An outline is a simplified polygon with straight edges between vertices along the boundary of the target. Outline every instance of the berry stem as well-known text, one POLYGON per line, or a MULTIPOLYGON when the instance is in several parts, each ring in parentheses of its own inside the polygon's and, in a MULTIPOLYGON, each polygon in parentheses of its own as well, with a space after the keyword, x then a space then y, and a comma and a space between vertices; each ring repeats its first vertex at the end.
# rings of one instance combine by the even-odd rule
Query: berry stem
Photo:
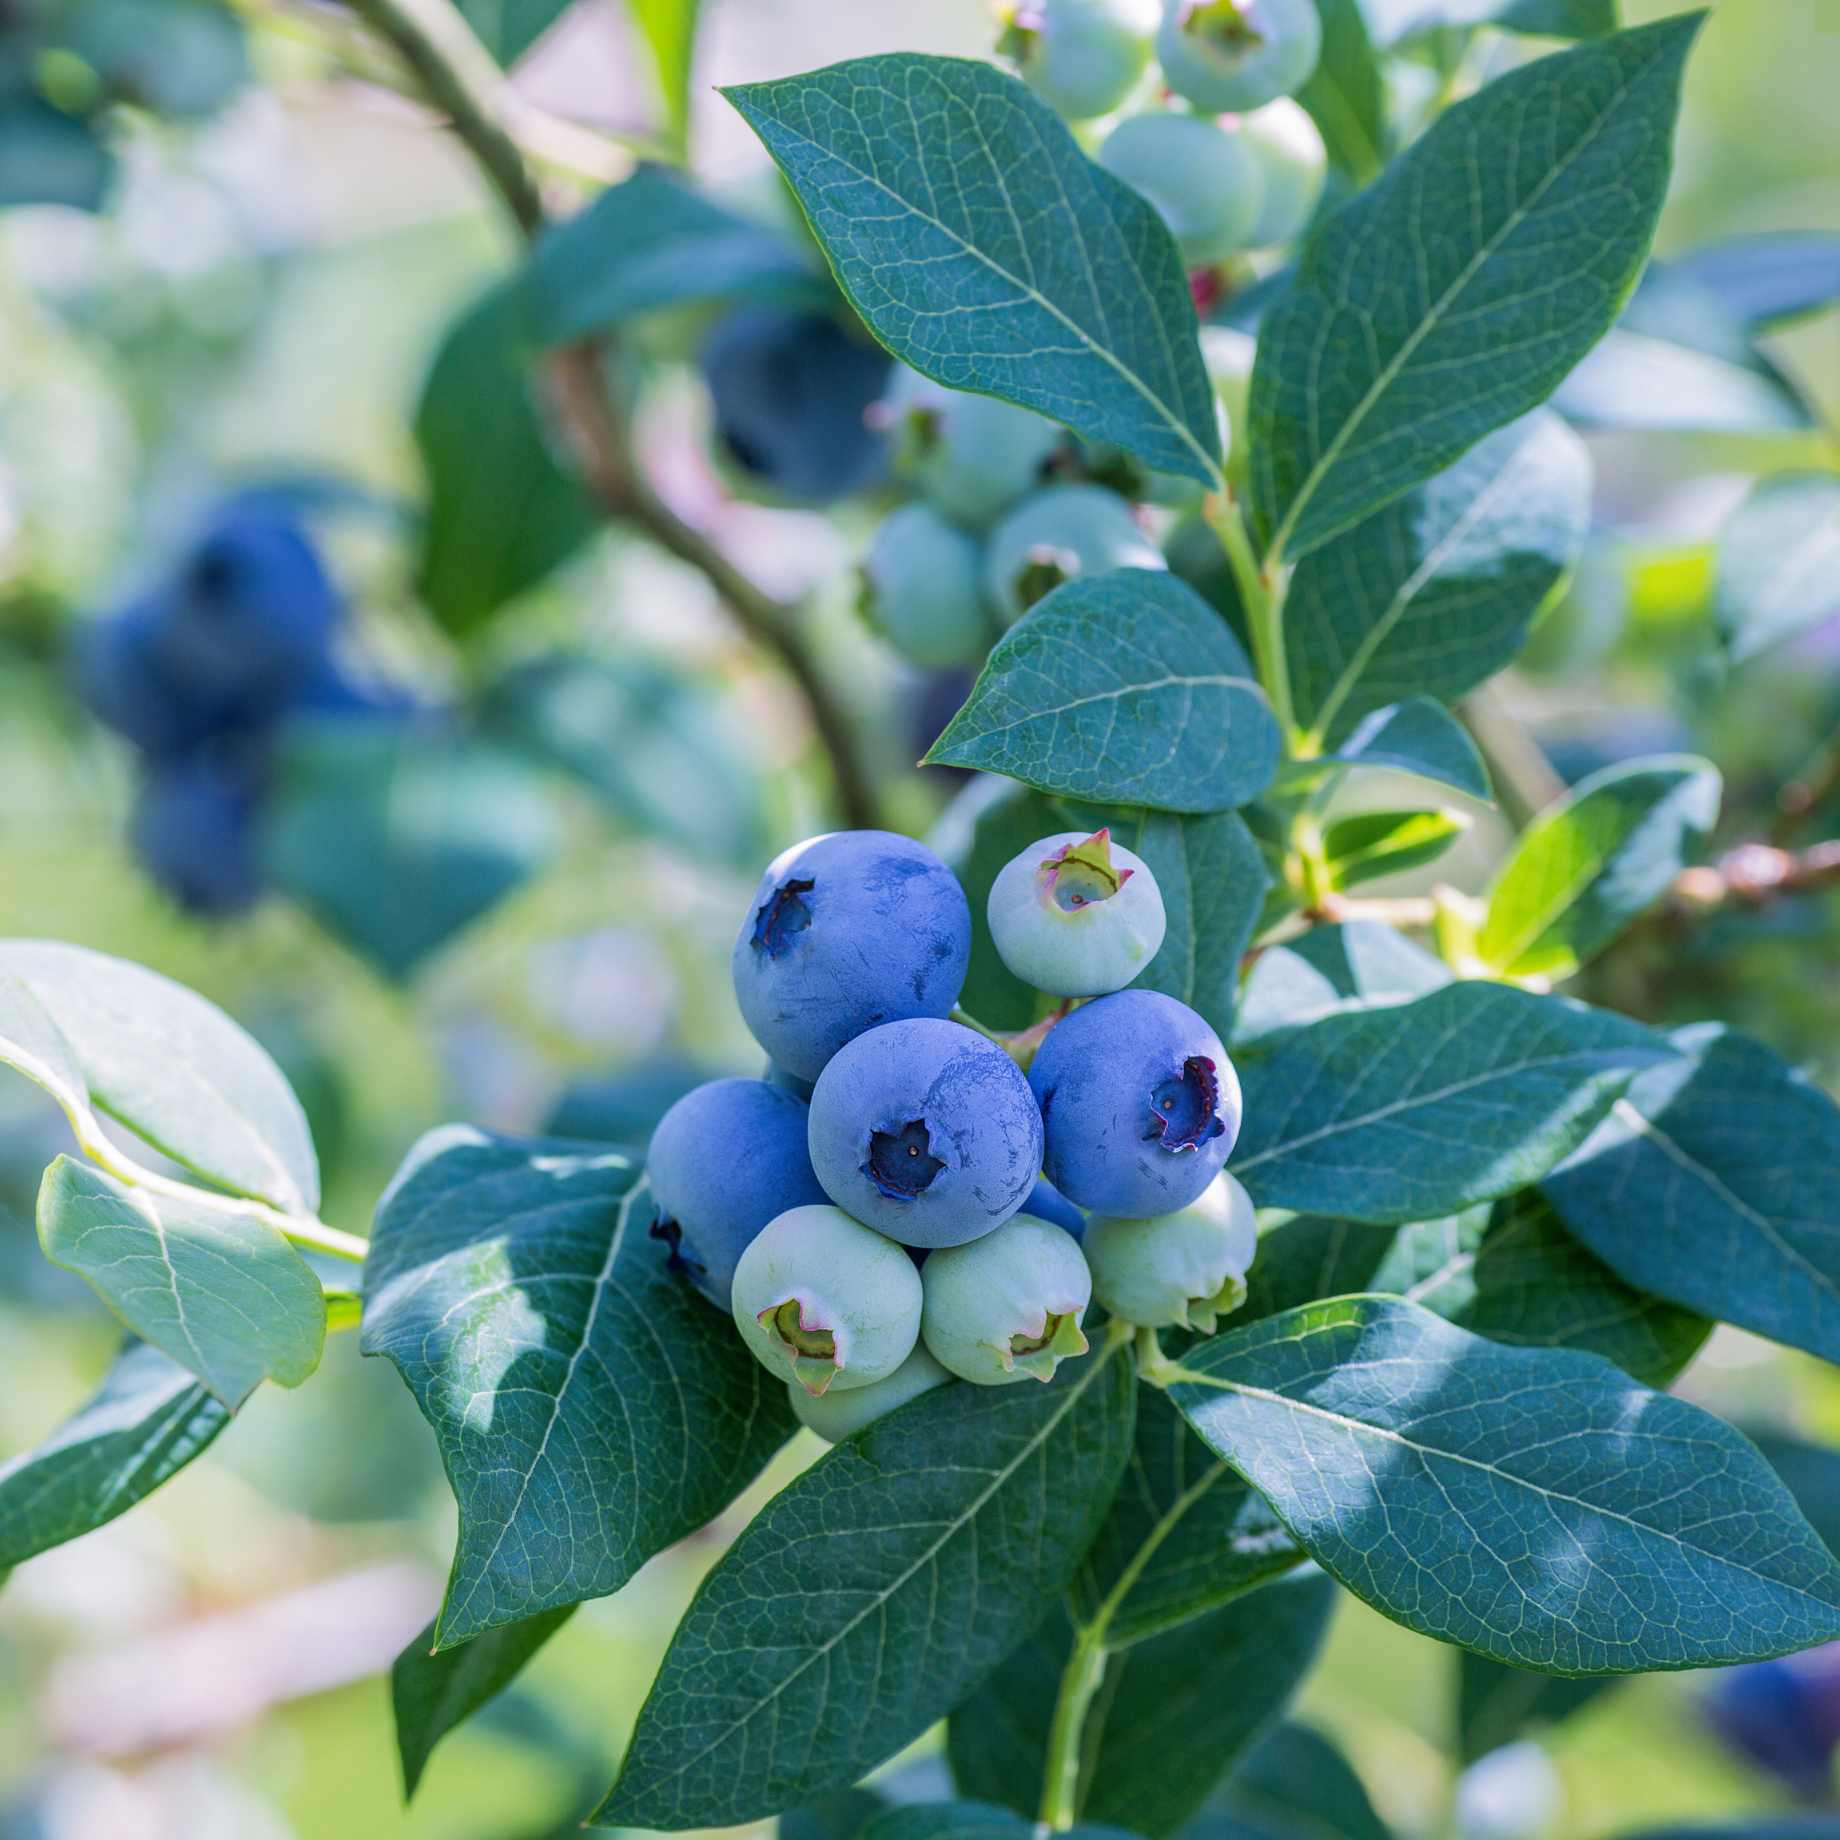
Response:
POLYGON ((1290 687, 1283 626, 1283 578, 1269 577, 1259 564, 1238 502, 1224 496, 1210 503, 1209 522, 1225 550, 1243 606, 1257 674, 1279 722, 1288 752, 1296 753, 1299 739, 1290 687))
POLYGON ((1107 1657, 1102 1623, 1082 1628, 1064 1670, 1050 1727, 1039 1821, 1054 1832, 1065 1832, 1077 1823, 1083 1737, 1087 1714, 1103 1678, 1107 1657))

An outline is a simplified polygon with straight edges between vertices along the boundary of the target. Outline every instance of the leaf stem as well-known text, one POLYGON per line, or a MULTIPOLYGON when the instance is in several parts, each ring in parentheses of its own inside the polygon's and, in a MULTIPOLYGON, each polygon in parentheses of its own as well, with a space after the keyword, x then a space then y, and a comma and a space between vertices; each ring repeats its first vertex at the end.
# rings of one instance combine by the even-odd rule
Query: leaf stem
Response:
POLYGON ((1211 504, 1209 522, 1225 550, 1245 614, 1255 668, 1278 720, 1288 750, 1294 753, 1299 738, 1290 688, 1283 624, 1283 582, 1268 579, 1257 559, 1241 510, 1235 500, 1224 496, 1211 504))
POLYGON ((1102 1624, 1096 1623, 1079 1630, 1072 1653, 1064 1668, 1049 1731, 1039 1822, 1057 1833, 1073 1828, 1078 1818, 1079 1784, 1086 1717, 1103 1678, 1107 1657, 1102 1624))

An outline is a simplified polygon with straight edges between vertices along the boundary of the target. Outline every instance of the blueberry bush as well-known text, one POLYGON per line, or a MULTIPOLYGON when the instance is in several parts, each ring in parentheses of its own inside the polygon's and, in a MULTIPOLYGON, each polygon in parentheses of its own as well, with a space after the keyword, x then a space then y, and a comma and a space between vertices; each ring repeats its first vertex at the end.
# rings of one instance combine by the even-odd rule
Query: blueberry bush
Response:
MULTIPOLYGON (((603 1142, 444 1125, 407 1150, 364 1235, 324 1220, 314 1131, 278 1060, 210 1001, 128 960, 58 941, 0 940, 0 1060, 51 1095, 72 1135, 38 1191, 40 1246, 119 1317, 129 1339, 96 1393, 43 1444, 0 1467, 0 1569, 121 1516, 201 1453, 262 1384, 299 1388, 339 1332, 393 1366, 431 1432, 458 1514, 444 1601, 391 1678, 407 1791, 443 1736, 496 1699, 569 1616, 720 1516, 804 1426, 824 1442, 721 1551, 679 1622, 590 1825, 678 1831, 778 1819, 818 1840, 1005 1840, 1047 1830, 1193 1840, 1387 1832, 1336 1748, 1286 1715, 1342 1594, 1460 1652, 1463 1757, 1499 1760, 1619 1676, 1784 1661, 1840 1638, 1840 1567, 1788 1465, 1674 1388, 1716 1323, 1840 1361, 1840 1110, 1788 1057, 1718 1012, 1681 1015, 1674 975, 1710 932, 1823 909, 1840 754, 1740 785, 1665 737, 1557 772, 1487 688, 1529 646, 1553 645, 1589 560, 1593 454, 1579 428, 1665 429, 1695 359, 1793 399, 1754 335, 1840 292, 1809 252, 1742 242, 1651 265, 1696 13, 1625 28, 1608 0, 1016 0, 984 61, 891 51, 724 91, 784 181, 775 209, 705 189, 683 159, 694 6, 635 5, 668 123, 643 160, 561 182, 502 74, 562 8, 353 0, 367 65, 448 123, 521 238, 517 263, 446 330, 414 418, 428 501, 407 532, 424 623, 467 661, 435 696, 355 646, 310 487, 239 488, 67 648, 67 682, 133 759, 132 845, 150 878, 217 924, 282 901, 396 984, 550 865, 580 810, 761 879, 733 913, 732 991, 759 1069, 646 1095, 603 1142), (506 646, 521 609, 609 523, 698 573, 799 707, 813 744, 804 819, 762 799, 722 718, 645 659, 506 646), (646 403, 700 385, 711 468, 734 496, 831 515, 860 556, 859 609, 874 642, 947 691, 920 782, 896 775, 802 605, 735 562, 650 465, 646 403), (1489 806, 1512 830, 1479 895, 1436 878, 1489 806), (948 1773, 882 1768, 943 1723, 948 1773)), ((204 117, 249 79, 236 14, 209 4, 32 3, 0 10, 0 201, 96 209, 111 183, 111 109, 204 117)), ((1703 705, 1830 614, 1840 558, 1833 473, 1764 478, 1721 534, 1703 705)), ((1765 1754, 1808 1751, 1735 1697, 1765 1754)))

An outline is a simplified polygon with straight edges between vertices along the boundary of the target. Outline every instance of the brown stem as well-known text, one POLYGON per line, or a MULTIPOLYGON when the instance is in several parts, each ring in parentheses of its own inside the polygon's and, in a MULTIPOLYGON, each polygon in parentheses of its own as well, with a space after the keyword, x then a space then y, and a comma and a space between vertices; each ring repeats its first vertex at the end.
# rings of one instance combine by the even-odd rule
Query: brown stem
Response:
POLYGON ((1828 740, 1808 768, 1783 788, 1778 798, 1778 818, 1772 829, 1772 839, 1779 843, 1786 842, 1799 822, 1840 791, 1840 733, 1828 740))

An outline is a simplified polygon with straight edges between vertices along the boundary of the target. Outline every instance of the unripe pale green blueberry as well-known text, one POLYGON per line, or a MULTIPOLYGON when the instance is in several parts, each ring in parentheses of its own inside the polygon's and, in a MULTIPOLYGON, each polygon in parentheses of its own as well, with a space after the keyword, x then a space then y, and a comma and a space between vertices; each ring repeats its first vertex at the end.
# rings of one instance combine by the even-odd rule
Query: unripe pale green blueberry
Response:
POLYGON ((1192 267, 1218 262, 1247 244, 1262 207, 1262 175, 1258 160, 1241 135, 1201 115, 1165 110, 1129 116, 1119 122, 1098 150, 1098 162, 1152 203, 1174 237, 1183 260, 1192 267))
POLYGON ((1322 197, 1327 171, 1327 154, 1321 131, 1307 111, 1290 97, 1282 97, 1240 119, 1240 134, 1256 154, 1263 180, 1261 206, 1248 240, 1255 248, 1291 241, 1307 227, 1322 197))
POLYGON ((833 1444, 870 1424, 914 1398, 955 1378, 919 1343, 901 1365, 888 1377, 850 1390, 835 1386, 821 1396, 813 1396, 797 1383, 787 1382, 792 1411, 802 1424, 833 1444))
MULTIPOLYGON (((1250 385, 1256 352, 1256 338, 1249 333, 1227 326, 1203 326, 1200 330, 1200 342, 1205 366, 1223 414, 1237 437, 1243 435, 1248 410, 1250 385)), ((1236 439, 1233 447, 1243 453, 1243 441, 1236 439)))
POLYGON ((864 565, 864 612, 902 656, 923 668, 938 668, 977 661, 991 640, 991 624, 981 595, 981 550, 976 540, 926 504, 916 503, 897 508, 879 525, 864 565))
POLYGON ((1314 71, 1321 51, 1321 22, 1315 0, 1167 0, 1155 44, 1163 74, 1172 90, 1207 112, 1249 112, 1299 89, 1314 71))
POLYGON ((1000 54, 1014 61, 1025 81, 1054 109, 1068 120, 1082 120, 1108 113, 1123 102, 1146 70, 1158 13, 1157 0, 1022 0, 1009 10, 998 44, 1000 54))
POLYGON ((1142 859, 1111 840, 1107 828, 1090 835, 1079 831, 1055 834, 1024 850, 1003 868, 993 882, 987 905, 988 923, 997 952, 1009 970, 1035 989, 1057 996, 1092 997, 1119 990, 1134 980, 1159 950, 1166 930, 1166 911, 1154 876, 1142 859))
POLYGON ((1001 1385, 1025 1379, 1050 1380, 1061 1359, 1085 1353, 1089 1345, 1080 1325, 1092 1294, 1091 1278, 1078 1243, 1063 1229, 1035 1216, 1019 1215, 978 1240, 930 1253, 921 1274, 924 1294, 921 1334, 928 1349, 948 1370, 976 1384, 1001 1385))
POLYGON ((903 367, 880 410, 896 439, 896 467, 914 480, 933 507, 951 521, 975 532, 985 529, 1019 499, 1045 481, 1054 454, 1070 440, 1062 426, 1016 404, 993 397, 950 389, 903 367))
POLYGON ((1013 621, 1053 588, 1080 576, 1122 568, 1165 569, 1164 557, 1139 526, 1128 502, 1102 487, 1085 483, 1051 486, 1025 499, 993 530, 985 551, 984 579, 987 598, 1005 623, 1013 621))
POLYGON ((733 1315, 744 1341, 767 1369, 814 1394, 859 1388, 892 1375, 913 1350, 919 1331, 922 1297, 919 1273, 903 1248, 831 1205, 806 1205, 781 1213, 749 1244, 736 1265, 732 1290, 733 1315))
POLYGON ((1257 1230, 1252 1200, 1240 1183, 1224 1170, 1194 1203, 1175 1213, 1150 1219, 1093 1218, 1083 1241, 1097 1299, 1110 1313, 1145 1327, 1175 1326, 1212 1333, 1219 1317, 1238 1309, 1246 1297, 1245 1277, 1257 1250, 1257 1230))

